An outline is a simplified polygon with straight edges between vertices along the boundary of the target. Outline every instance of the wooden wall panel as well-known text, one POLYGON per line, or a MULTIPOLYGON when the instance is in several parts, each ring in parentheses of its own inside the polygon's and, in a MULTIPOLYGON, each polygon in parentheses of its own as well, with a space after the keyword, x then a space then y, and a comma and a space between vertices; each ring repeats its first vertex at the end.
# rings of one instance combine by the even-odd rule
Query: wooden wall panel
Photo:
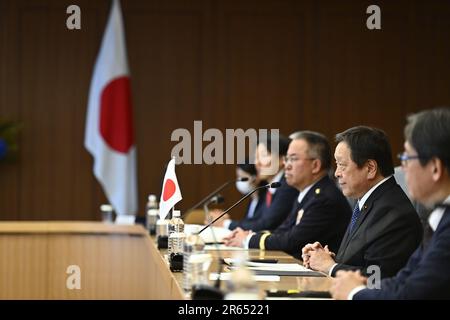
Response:
MULTIPOLYGON (((277 128, 286 135, 298 129, 322 130, 331 140, 337 132, 358 124, 376 125, 390 134, 394 154, 402 150, 402 130, 406 114, 421 109, 450 103, 450 21, 450 3, 442 1, 378 1, 382 11, 382 31, 370 31, 365 27, 366 9, 372 1, 292 0, 202 0, 194 1, 172 0, 122 0, 131 75, 136 138, 138 147, 139 199, 141 215, 147 193, 159 193, 165 165, 176 142, 169 141, 172 130, 184 127, 193 133, 194 120, 202 120, 203 129, 277 128)), ((103 33, 110 4, 108 0, 76 1, 82 11, 82 30, 69 32, 65 25, 67 0, 0 0, 0 117, 21 121, 23 128, 20 138, 20 158, 16 164, 0 165, 0 219, 38 220, 45 219, 99 219, 98 206, 106 200, 92 173, 92 159, 83 146, 86 106, 91 76, 103 33)), ((178 165, 177 172, 184 198, 179 208, 185 209, 218 185, 234 176, 234 165, 202 165, 178 165)), ((225 193, 228 205, 239 196, 231 187, 225 193)))
POLYGON ((91 160, 83 147, 85 111, 91 71, 98 46, 98 37, 89 29, 95 25, 96 12, 88 7, 83 8, 83 26, 87 29, 82 32, 68 32, 63 19, 66 6, 62 3, 44 6, 34 5, 26 5, 18 7, 18 71, 20 120, 23 124, 21 147, 21 163, 19 183, 20 219, 40 219, 44 216, 48 219, 92 219, 92 203, 96 198, 96 193, 89 192, 94 182, 91 172, 85 169, 91 167, 91 160))
MULTIPOLYGON (((158 193, 161 187, 165 167, 170 158, 170 153, 173 145, 170 140, 172 131, 178 128, 186 128, 193 131, 193 122, 202 118, 199 112, 199 105, 201 97, 202 41, 203 14, 201 6, 193 6, 187 3, 184 7, 155 9, 147 8, 134 8, 130 2, 127 28, 129 43, 141 43, 138 47, 130 47, 129 54, 134 102, 137 133, 140 198, 142 204, 150 191, 158 193)), ((196 188, 191 188, 185 183, 193 178, 193 174, 177 168, 178 177, 182 190, 184 199, 194 199, 200 196, 196 188)))
MULTIPOLYGON (((16 34, 15 30, 7 30, 6 26, 12 25, 16 19, 17 13, 10 9, 11 4, 4 1, 0 1, 0 94, 0 119, 11 120, 15 120, 20 118, 18 107, 18 93, 19 87, 15 73, 17 69, 17 51, 6 49, 16 46, 16 34)), ((0 210, 2 219, 17 219, 19 212, 19 199, 18 192, 20 187, 18 183, 19 173, 20 169, 18 165, 2 164, 0 167, 0 204, 1 208, 0 210)))

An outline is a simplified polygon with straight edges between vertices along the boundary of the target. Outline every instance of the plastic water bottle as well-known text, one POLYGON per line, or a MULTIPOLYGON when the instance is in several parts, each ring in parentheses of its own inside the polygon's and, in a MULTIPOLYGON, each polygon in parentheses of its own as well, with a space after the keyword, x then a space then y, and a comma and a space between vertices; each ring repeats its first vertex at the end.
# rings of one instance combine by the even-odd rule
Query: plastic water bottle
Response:
POLYGON ((194 273, 199 271, 193 270, 196 265, 188 262, 191 260, 189 260, 192 255, 203 254, 204 252, 205 243, 200 236, 196 234, 192 234, 187 236, 184 242, 183 259, 183 280, 182 284, 185 291, 190 291, 193 285, 192 280, 194 277, 194 273))
POLYGON ((184 266, 182 265, 184 264, 183 257, 183 251, 185 236, 184 232, 175 232, 177 231, 173 232, 169 235, 169 243, 172 247, 171 252, 169 256, 170 268, 171 271, 182 271, 184 266))
POLYGON ((147 220, 146 226, 148 231, 150 235, 155 235, 156 233, 156 225, 159 218, 159 214, 157 198, 155 194, 150 194, 148 197, 148 202, 146 208, 147 220))
MULTIPOLYGON (((168 231, 169 231, 168 246, 168 251, 169 257, 174 251, 174 247, 178 248, 180 253, 184 252, 183 251, 183 243, 180 243, 179 237, 171 237, 172 233, 183 233, 184 235, 184 223, 180 216, 181 216, 180 211, 178 210, 173 210, 173 213, 172 218, 169 222, 168 231)), ((182 241, 184 242, 184 237, 182 241)))
POLYGON ((211 254, 201 253, 191 253, 189 258, 185 265, 183 275, 187 277, 183 279, 183 286, 189 284, 189 291, 184 288, 186 292, 191 292, 193 286, 199 287, 202 286, 207 286, 209 283, 209 269, 212 262, 212 258, 211 254), (187 268, 188 272, 185 272, 187 268))
POLYGON ((185 236, 184 232, 172 232, 169 236, 169 243, 171 243, 171 255, 178 254, 182 255, 184 246, 185 236))
POLYGON ((156 223, 156 234, 158 249, 168 249, 168 225, 169 221, 166 219, 163 220, 159 219, 156 223))

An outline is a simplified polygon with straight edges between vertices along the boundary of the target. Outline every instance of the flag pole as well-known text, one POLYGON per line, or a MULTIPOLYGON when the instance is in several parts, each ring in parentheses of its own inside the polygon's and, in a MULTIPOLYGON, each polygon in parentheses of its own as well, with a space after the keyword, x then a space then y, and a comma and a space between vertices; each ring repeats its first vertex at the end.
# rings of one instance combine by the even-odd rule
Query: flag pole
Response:
MULTIPOLYGON (((171 215, 170 216, 172 220, 173 217, 174 205, 171 209, 171 215)), ((175 162, 175 165, 173 166, 176 166, 176 160, 175 156, 172 156, 172 158, 175 162)))

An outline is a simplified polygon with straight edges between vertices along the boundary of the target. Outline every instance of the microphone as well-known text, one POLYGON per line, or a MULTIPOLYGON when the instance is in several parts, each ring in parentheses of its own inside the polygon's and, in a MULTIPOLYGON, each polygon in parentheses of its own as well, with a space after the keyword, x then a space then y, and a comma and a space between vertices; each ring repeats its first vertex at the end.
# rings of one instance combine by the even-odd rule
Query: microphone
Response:
POLYGON ((210 204, 220 204, 224 202, 224 198, 221 194, 217 194, 214 196, 205 203, 206 207, 207 206, 210 204))
POLYGON ((281 182, 272 182, 274 183, 267 184, 256 188, 237 201, 237 202, 227 209, 220 215, 209 223, 204 227, 196 234, 201 234, 204 230, 208 228, 227 213, 255 192, 261 189, 268 188, 277 188, 281 186, 281 182))
MULTIPOLYGON (((193 300, 201 300, 205 299, 212 300, 220 300, 224 298, 224 294, 220 289, 221 278, 221 273, 223 266, 224 261, 221 255, 220 256, 220 249, 218 252, 219 257, 218 272, 218 277, 215 282, 214 286, 205 285, 201 285, 193 286, 192 297, 193 300)), ((238 205, 252 194, 257 191, 261 189, 268 188, 277 188, 281 186, 281 182, 273 182, 273 183, 258 187, 254 189, 248 193, 229 208, 223 212, 220 216, 213 220, 197 233, 198 235, 210 226, 228 212, 238 205)), ((215 237, 213 230, 213 237, 215 237)))
POLYGON ((185 212, 182 216, 183 217, 187 216, 190 212, 199 207, 203 205, 209 200, 229 185, 236 182, 241 182, 248 181, 248 177, 242 177, 235 180, 233 180, 226 182, 210 193, 197 203, 187 210, 185 212))

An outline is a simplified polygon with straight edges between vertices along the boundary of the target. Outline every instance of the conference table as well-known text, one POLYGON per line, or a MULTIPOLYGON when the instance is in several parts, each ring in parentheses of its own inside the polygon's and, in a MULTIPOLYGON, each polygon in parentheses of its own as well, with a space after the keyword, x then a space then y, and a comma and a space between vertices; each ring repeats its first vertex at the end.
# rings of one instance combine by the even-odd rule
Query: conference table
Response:
MULTIPOLYGON (((326 276, 321 277, 313 276, 280 276, 280 281, 256 281, 260 292, 260 296, 264 298, 266 291, 294 291, 298 292, 307 291, 315 291, 324 292, 328 291, 331 285, 331 278, 326 276)), ((241 250, 238 254, 238 250, 216 250, 212 249, 205 252, 211 254, 213 261, 209 269, 209 273, 217 273, 219 268, 218 264, 221 259, 233 258, 237 255, 244 254, 249 260, 258 259, 276 259, 280 263, 300 263, 291 256, 281 251, 262 251, 258 249, 241 250)), ((190 299, 190 293, 183 290, 183 272, 170 272, 167 251, 167 250, 157 250, 155 241, 152 248, 159 251, 159 259, 161 263, 159 272, 168 272, 172 274, 174 283, 170 284, 171 298, 178 299, 190 299)), ((221 281, 221 289, 226 292, 227 286, 227 281, 221 281)), ((221 272, 229 272, 225 266, 221 272)), ((214 284, 214 280, 210 280, 210 285, 214 284)))
MULTIPOLYGON (((0 299, 152 299, 179 300, 190 299, 189 294, 182 289, 183 272, 170 272, 166 250, 158 250, 156 242, 141 225, 124 226, 97 222, 70 222, 54 221, 32 222, 9 221, 0 223, 0 299)), ((259 291, 272 290, 328 291, 331 281, 330 277, 315 277, 281 276, 279 281, 258 282, 259 291)), ((276 259, 281 263, 299 262, 283 252, 275 251, 263 251, 252 249, 244 252, 249 259, 276 259)), ((219 258, 234 257, 236 250, 208 250, 214 259, 209 269, 211 273, 217 271, 219 258)), ((222 281, 222 288, 226 289, 226 281, 222 281)))

